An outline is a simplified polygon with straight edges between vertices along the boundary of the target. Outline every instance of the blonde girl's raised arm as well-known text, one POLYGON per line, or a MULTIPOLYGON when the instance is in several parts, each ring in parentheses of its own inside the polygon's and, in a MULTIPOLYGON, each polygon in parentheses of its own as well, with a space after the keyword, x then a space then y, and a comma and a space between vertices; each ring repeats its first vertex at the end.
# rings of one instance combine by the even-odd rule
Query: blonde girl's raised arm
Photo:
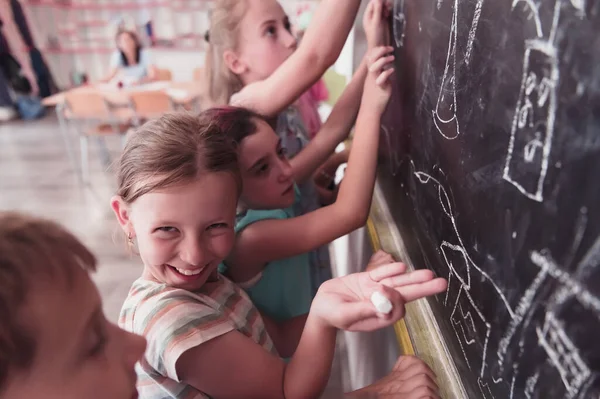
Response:
POLYGON ((270 77, 262 81, 253 83, 247 86, 239 93, 232 98, 232 104, 247 107, 265 116, 274 116, 298 99, 300 95, 310 88, 338 58, 356 17, 360 4, 360 0, 321 0, 309 27, 304 35, 299 47, 270 77))

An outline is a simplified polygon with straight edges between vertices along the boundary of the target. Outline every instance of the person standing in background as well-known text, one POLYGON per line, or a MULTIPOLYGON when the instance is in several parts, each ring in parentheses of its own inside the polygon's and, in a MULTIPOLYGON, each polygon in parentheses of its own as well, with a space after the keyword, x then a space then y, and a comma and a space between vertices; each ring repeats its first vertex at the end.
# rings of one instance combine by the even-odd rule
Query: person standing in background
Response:
POLYGON ((29 55, 29 48, 23 40, 15 23, 10 1, 6 0, 0 0, 0 19, 2 23, 2 31, 7 43, 3 43, 1 51, 12 54, 19 63, 21 68, 21 73, 29 82, 31 86, 31 95, 38 96, 39 89, 35 73, 34 73, 29 55))
POLYGON ((118 50, 112 54, 110 64, 110 70, 107 77, 102 81, 109 82, 116 78, 124 85, 132 85, 150 82, 156 79, 156 69, 151 63, 149 52, 143 48, 136 33, 129 30, 121 30, 117 32, 116 40, 118 50))

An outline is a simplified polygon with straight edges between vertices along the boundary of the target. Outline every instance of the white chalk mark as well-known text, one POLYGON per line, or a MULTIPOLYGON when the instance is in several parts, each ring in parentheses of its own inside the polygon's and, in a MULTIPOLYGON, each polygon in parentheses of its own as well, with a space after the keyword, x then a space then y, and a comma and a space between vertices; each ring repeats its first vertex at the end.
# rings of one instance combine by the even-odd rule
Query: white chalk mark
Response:
POLYGON ((596 314, 600 313, 600 299, 584 287, 576 280, 572 278, 569 274, 559 268, 549 256, 533 250, 530 257, 533 263, 539 267, 561 283, 564 287, 569 289, 570 295, 574 297, 585 307, 590 310, 593 310, 596 314))
POLYGON ((477 0, 475 11, 473 19, 469 33, 468 38, 465 57, 464 59, 466 64, 469 65, 475 39, 478 25, 481 14, 483 2, 485 0, 477 0))
POLYGON ((539 132, 536 132, 536 137, 529 142, 528 142, 524 148, 524 155, 523 155, 525 162, 530 163, 534 161, 537 149, 543 147, 543 144, 541 140, 540 141, 540 136, 539 132))
POLYGON ((538 381, 540 373, 538 370, 535 374, 527 379, 525 385, 525 390, 524 392, 527 399, 531 399, 538 381))
POLYGON ((536 277, 521 298, 515 312, 515 317, 511 320, 509 325, 499 343, 497 354, 497 361, 500 368, 500 373, 502 373, 504 366, 504 359, 511 341, 518 328, 527 314, 534 302, 535 297, 549 273, 547 269, 543 269, 538 272, 536 277))
POLYGON ((548 356, 549 360, 559 373, 570 398, 574 397, 579 391, 582 386, 591 375, 591 371, 581 357, 577 349, 571 340, 566 334, 562 325, 555 317, 553 313, 547 312, 543 328, 536 327, 536 331, 540 345, 542 346, 548 356))
POLYGON ((513 369, 513 374, 511 382, 509 394, 509 398, 512 399, 514 395, 514 388, 518 371, 518 364, 514 364, 513 369))
POLYGON ((451 284, 452 274, 450 270, 449 273, 447 280, 447 288, 445 298, 443 304, 444 302, 444 306, 447 306, 448 299, 450 291, 450 286, 451 284))
POLYGON ((483 382, 481 378, 478 378, 478 385, 481 391, 483 396, 481 397, 484 399, 490 398, 494 399, 496 397, 494 397, 488 384, 483 382))
POLYGON ((585 14, 586 0, 570 0, 571 3, 573 7, 577 9, 580 18, 586 17, 585 16, 585 14))
MULTIPOLYGON (((483 378, 486 365, 487 348, 491 331, 491 325, 476 305, 468 290, 461 286, 458 293, 453 310, 450 316, 451 323, 454 329, 463 353, 463 355, 470 368, 469 360, 463 343, 468 346, 476 342, 472 339, 468 339, 465 334, 464 327, 460 322, 460 318, 457 317, 457 309, 461 306, 459 302, 463 294, 465 296, 478 318, 485 325, 485 336, 482 355, 482 362, 479 377, 483 378), (460 326, 463 340, 454 326, 455 325, 460 326)), ((474 333, 476 333, 477 329, 474 329, 474 333)), ((472 317, 471 320, 473 322, 472 317)))
POLYGON ((536 5, 533 0, 513 0, 512 9, 514 9, 519 3, 523 2, 530 10, 530 19, 534 20, 536 31, 538 38, 542 38, 543 36, 542 25, 539 13, 539 5, 536 5))
POLYGON ((557 28, 558 30, 558 22, 559 20, 562 3, 561 1, 555 0, 555 4, 552 23, 548 41, 549 41, 549 43, 553 44, 555 43, 557 28))
POLYGON ((470 264, 467 257, 465 249, 461 246, 451 244, 445 241, 444 240, 440 246, 441 251, 447 266, 450 270, 452 275, 455 275, 465 289, 469 290, 471 287, 470 264), (460 253, 464 266, 466 266, 466 278, 460 275, 459 271, 454 265, 449 258, 449 250, 455 251, 460 253))
POLYGON ((584 270, 589 268, 600 267, 600 236, 596 238, 594 243, 586 253, 586 254, 583 258, 578 266, 578 269, 584 270))
POLYGON ((557 93, 559 74, 556 50, 549 42, 534 39, 526 42, 521 89, 516 108, 511 131, 503 177, 507 181, 515 186, 522 194, 531 199, 539 202, 543 202, 543 186, 547 173, 554 132, 554 126, 557 104, 557 93), (522 156, 518 155, 514 148, 523 148, 522 156), (533 71, 538 67, 541 71, 533 71), (539 157, 538 149, 542 149, 539 157))
POLYGON ((458 16, 458 0, 454 1, 453 11, 446 63, 438 97, 436 107, 432 112, 434 124, 441 135, 448 140, 456 139, 460 134, 460 129, 457 117, 456 80, 456 56, 458 16), (448 85, 452 86, 449 90, 451 93, 451 104, 447 104, 444 100, 444 95, 447 90, 446 87, 448 85), (440 110, 440 105, 446 105, 448 110, 440 110), (446 112, 450 114, 449 116, 441 116, 440 112, 446 112), (445 129, 449 132, 444 132, 445 129))
POLYGON ((406 20, 404 12, 404 0, 395 0, 393 7, 393 31, 395 43, 397 48, 402 47, 404 43, 406 20))

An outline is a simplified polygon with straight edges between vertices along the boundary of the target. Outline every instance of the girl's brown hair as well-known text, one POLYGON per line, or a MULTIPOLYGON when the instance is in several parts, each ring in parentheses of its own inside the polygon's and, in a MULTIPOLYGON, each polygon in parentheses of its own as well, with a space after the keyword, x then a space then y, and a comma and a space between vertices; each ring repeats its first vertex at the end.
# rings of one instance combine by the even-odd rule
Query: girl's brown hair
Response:
MULTIPOLYGON (((116 35, 116 39, 118 42, 119 37, 124 34, 129 35, 131 39, 135 42, 135 63, 137 64, 140 62, 142 46, 138 37, 136 33, 132 31, 128 30, 119 30, 116 35)), ((120 54, 122 63, 125 66, 129 66, 129 62, 123 50, 119 49, 120 54)))
POLYGON ((196 178, 203 173, 228 172, 234 177, 241 192, 241 184, 236 151, 232 139, 225 135, 220 127, 206 111, 198 115, 183 113, 172 113, 148 122, 135 131, 128 140, 118 165, 118 187, 117 194, 127 203, 131 203, 144 194, 155 190, 188 182, 196 178))
POLYGON ((206 36, 209 43, 206 59, 206 65, 207 81, 209 85, 208 93, 211 101, 215 105, 221 105, 228 104, 232 95, 241 89, 243 85, 239 77, 232 72, 224 62, 223 55, 226 50, 237 50, 239 39, 239 27, 248 7, 247 0, 216 0, 211 10, 210 23, 210 28, 206 36))

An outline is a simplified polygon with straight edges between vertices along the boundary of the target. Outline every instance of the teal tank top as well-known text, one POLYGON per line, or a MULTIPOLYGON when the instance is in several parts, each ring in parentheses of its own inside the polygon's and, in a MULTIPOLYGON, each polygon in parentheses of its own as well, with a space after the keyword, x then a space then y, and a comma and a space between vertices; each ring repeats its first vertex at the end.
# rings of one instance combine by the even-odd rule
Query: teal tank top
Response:
MULTIPOLYGON (((310 265, 309 253, 271 262, 266 265, 258 282, 245 290, 258 309, 275 320, 285 320, 308 313, 312 300, 310 265)), ((285 219, 295 217, 293 207, 284 209, 268 210, 248 210, 241 214, 237 215, 235 230, 237 234, 251 224, 262 220, 273 219, 285 219)), ((299 189, 295 186, 296 201, 299 201, 300 195, 299 189)), ((226 271, 226 265, 221 270, 226 271)))

